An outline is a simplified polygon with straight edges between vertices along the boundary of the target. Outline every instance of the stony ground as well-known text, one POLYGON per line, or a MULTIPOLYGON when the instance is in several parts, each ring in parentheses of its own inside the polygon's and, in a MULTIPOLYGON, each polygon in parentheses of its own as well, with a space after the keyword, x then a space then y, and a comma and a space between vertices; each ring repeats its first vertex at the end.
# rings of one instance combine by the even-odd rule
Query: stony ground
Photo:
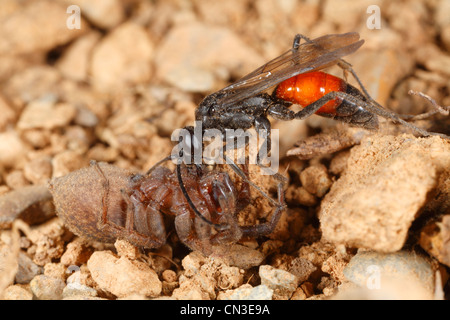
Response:
MULTIPOLYGON (((0 5, 0 296, 4 299, 121 299, 162 298, 185 299, 409 299, 440 299, 449 297, 450 237, 450 143, 438 137, 419 138, 403 127, 384 122, 377 133, 352 128, 315 116, 303 121, 272 123, 280 132, 280 172, 290 179, 285 191, 288 207, 272 235, 219 248, 210 257, 184 247, 169 224, 167 244, 154 250, 139 249, 122 240, 108 244, 87 240, 72 233, 56 215, 52 196, 48 189, 48 181, 89 165, 90 160, 103 161, 133 172, 144 172, 172 151, 172 130, 193 124, 195 108, 204 96, 219 89, 288 49, 295 34, 302 33, 312 38, 331 33, 358 31, 366 43, 348 59, 375 100, 397 113, 419 114, 433 109, 427 101, 408 94, 410 89, 425 93, 444 106, 450 105, 450 2, 446 0, 362 1, 229 0, 225 1, 180 0, 158 1, 119 0, 89 2, 81 0, 24 1, 2 0, 0 5), (367 22, 375 11, 366 12, 372 4, 381 9, 380 29, 369 29, 367 22), (75 3, 81 8, 80 29, 67 28, 78 21, 66 9, 75 3)), ((270 209, 257 192, 251 191, 251 205, 237 217, 242 225, 262 223, 270 216, 270 209)), ((427 130, 450 134, 449 119, 444 114, 414 123, 427 130)), ((261 177, 254 167, 249 178, 273 195, 275 181, 261 177)))

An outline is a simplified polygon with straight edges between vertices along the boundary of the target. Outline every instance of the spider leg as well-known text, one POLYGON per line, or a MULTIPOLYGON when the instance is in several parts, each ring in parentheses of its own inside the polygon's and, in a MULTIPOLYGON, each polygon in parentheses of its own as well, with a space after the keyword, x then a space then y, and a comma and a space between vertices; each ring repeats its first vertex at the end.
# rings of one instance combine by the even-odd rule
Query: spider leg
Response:
POLYGON ((256 237, 272 233, 278 223, 282 213, 286 208, 284 197, 283 184, 281 181, 278 185, 278 201, 275 207, 276 207, 275 211, 272 215, 271 220, 265 223, 253 226, 249 226, 241 227, 244 237, 256 237))
MULTIPOLYGON (((111 234, 117 238, 125 238, 135 245, 144 247, 153 248, 161 246, 165 241, 165 229, 163 224, 151 229, 159 232, 156 237, 146 234, 138 233, 134 228, 134 220, 135 212, 132 210, 140 210, 131 200, 128 194, 124 190, 120 190, 127 207, 125 226, 121 226, 114 223, 109 220, 107 215, 108 211, 109 182, 102 170, 97 162, 91 160, 91 164, 96 170, 102 179, 104 193, 102 197, 102 209, 97 218, 97 226, 99 229, 111 234), (163 235, 161 237, 161 231, 163 235)), ((154 218, 160 218, 162 223, 162 216, 157 209, 154 213, 154 218)), ((141 212, 135 215, 142 217, 148 213, 141 212)))
POLYGON ((216 224, 212 222, 202 215, 196 207, 188 193, 184 184, 181 172, 181 164, 177 163, 176 167, 177 177, 181 190, 191 209, 194 211, 195 215, 208 224, 213 226, 217 229, 220 230, 227 229, 229 226, 222 224, 216 224))
POLYGON ((146 207, 143 205, 145 204, 133 202, 130 196, 123 190, 121 190, 122 196, 127 205, 127 210, 125 227, 120 227, 122 234, 126 234, 126 239, 138 246, 150 248, 156 248, 162 246, 166 240, 166 233, 162 215, 157 204, 153 202, 146 207))

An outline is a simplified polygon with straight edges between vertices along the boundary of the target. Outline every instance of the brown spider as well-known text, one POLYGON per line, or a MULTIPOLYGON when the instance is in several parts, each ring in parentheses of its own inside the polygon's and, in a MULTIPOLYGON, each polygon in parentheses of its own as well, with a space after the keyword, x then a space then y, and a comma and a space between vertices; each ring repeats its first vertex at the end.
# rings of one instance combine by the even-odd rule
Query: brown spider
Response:
POLYGON ((234 243, 245 237, 254 237, 270 234, 276 225, 284 208, 283 181, 278 184, 278 202, 264 194, 274 205, 275 209, 270 220, 262 224, 251 226, 239 226, 235 215, 249 204, 249 181, 242 181, 239 189, 227 173, 216 169, 207 171, 205 166, 182 166, 179 172, 159 165, 144 175, 133 175, 113 165, 93 162, 90 167, 81 169, 62 177, 53 179, 50 183, 50 188, 58 214, 72 232, 81 236, 103 242, 112 242, 119 238, 127 240, 134 245, 147 248, 158 248, 166 242, 166 229, 164 223, 163 214, 175 216, 174 222, 176 231, 181 241, 193 250, 197 250, 209 255, 214 244, 234 243), (182 176, 185 188, 189 195, 188 201, 180 187, 178 174, 182 176), (192 205, 187 202, 192 200, 192 205))

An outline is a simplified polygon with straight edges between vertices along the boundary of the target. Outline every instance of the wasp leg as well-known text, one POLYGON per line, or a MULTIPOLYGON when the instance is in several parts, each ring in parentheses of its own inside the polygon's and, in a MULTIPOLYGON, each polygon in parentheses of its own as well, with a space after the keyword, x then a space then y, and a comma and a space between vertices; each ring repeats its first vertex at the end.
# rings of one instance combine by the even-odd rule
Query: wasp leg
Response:
POLYGON ((261 147, 258 151, 256 161, 257 164, 262 164, 262 157, 268 156, 271 150, 271 138, 270 134, 271 126, 270 121, 265 117, 261 116, 257 118, 256 118, 254 124, 255 122, 255 128, 257 133, 260 138, 261 136, 265 139, 261 147))
MULTIPOLYGON (((375 105, 367 102, 343 92, 330 92, 318 100, 312 103, 294 115, 296 119, 305 119, 313 114, 328 102, 337 98, 342 100, 342 103, 346 103, 363 109, 374 114, 396 122, 400 123, 411 130, 416 132, 422 136, 429 136, 433 135, 448 139, 450 138, 449 136, 438 133, 430 132, 415 126, 399 117, 396 113, 389 111, 376 104, 375 105)), ((350 120, 349 122, 364 127, 364 123, 356 123, 351 121, 351 116, 348 116, 350 120)), ((338 115, 337 120, 346 121, 338 115)))

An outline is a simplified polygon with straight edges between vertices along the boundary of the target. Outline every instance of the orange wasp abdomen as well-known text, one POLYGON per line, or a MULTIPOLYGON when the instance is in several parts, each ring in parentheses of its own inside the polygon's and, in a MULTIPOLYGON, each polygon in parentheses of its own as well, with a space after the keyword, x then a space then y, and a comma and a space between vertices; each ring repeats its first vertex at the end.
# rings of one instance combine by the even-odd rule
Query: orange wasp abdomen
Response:
MULTIPOLYGON (((317 71, 297 75, 282 82, 277 86, 275 94, 277 98, 297 104, 305 107, 319 99, 330 92, 337 91, 346 92, 347 86, 345 81, 337 77, 323 72, 317 71)), ((336 113, 336 109, 341 103, 340 99, 337 98, 330 101, 320 108, 316 113, 319 114, 324 113, 332 115, 336 113)))

